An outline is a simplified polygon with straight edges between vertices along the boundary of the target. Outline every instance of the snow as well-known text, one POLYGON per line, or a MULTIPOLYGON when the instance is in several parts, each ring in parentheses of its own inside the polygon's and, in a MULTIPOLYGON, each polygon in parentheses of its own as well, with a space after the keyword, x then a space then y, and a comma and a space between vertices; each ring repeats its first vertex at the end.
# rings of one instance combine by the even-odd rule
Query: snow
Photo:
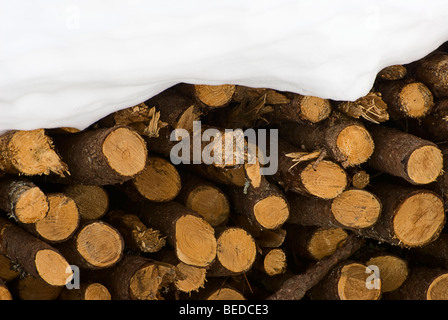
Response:
POLYGON ((82 129, 111 112, 138 104, 178 82, 201 84, 221 84, 228 83, 259 87, 265 87, 338 100, 354 100, 366 94, 371 88, 376 75, 385 66, 412 62, 423 57, 448 40, 448 0, 314 0, 228 0, 224 1, 202 0, 132 0, 128 1, 70 0, 0 0, 0 132, 13 129, 29 130, 38 128, 71 127, 82 129))

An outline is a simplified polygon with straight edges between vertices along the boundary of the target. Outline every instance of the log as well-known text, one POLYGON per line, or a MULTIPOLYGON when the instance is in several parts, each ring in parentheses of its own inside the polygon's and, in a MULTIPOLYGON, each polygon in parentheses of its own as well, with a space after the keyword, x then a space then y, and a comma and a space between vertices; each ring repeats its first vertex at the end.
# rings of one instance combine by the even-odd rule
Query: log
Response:
POLYGON ((425 84, 437 98, 448 97, 448 79, 447 75, 448 67, 448 55, 444 52, 433 52, 433 53, 424 58, 419 60, 416 64, 414 72, 417 79, 425 84))
POLYGON ((254 267, 258 270, 271 277, 279 275, 286 272, 287 267, 287 256, 285 252, 282 248, 270 248, 268 249, 264 249, 260 254, 257 259, 258 260, 254 263, 254 267))
POLYGON ((448 140, 448 99, 442 99, 437 101, 436 101, 432 112, 422 119, 421 124, 422 128, 431 141, 436 142, 444 142, 448 140))
POLYGON ((369 185, 370 181, 370 175, 367 171, 358 169, 352 170, 354 169, 349 169, 351 170, 347 170, 347 173, 351 182, 351 186, 354 188, 359 189, 363 189, 367 187, 369 185))
POLYGON ((70 239, 62 243, 56 244, 58 249, 71 264, 86 269, 102 269, 112 267, 121 260, 124 249, 124 241, 118 230, 102 220, 94 220, 85 222, 81 225, 70 239))
POLYGON ((25 229, 46 242, 54 244, 66 241, 71 238, 79 227, 80 220, 80 216, 77 205, 73 199, 62 193, 49 193, 47 195, 49 207, 47 215, 43 218, 36 222, 23 225, 25 229))
POLYGON ((205 286, 206 281, 207 269, 203 267, 198 267, 186 264, 182 262, 176 263, 176 268, 178 276, 176 278, 175 283, 175 287, 177 291, 184 293, 191 294, 192 292, 196 292, 205 286))
POLYGON ((62 176, 66 174, 68 169, 66 164, 62 160, 54 148, 52 139, 46 134, 44 129, 37 129, 35 130, 12 130, 0 136, 0 171, 17 175, 22 174, 27 176, 56 174, 62 176))
POLYGON ((448 272, 444 269, 431 268, 420 266, 411 268, 409 277, 406 280, 398 289, 384 297, 390 300, 448 300, 448 294, 446 289, 448 284, 448 272))
POLYGON ((288 92, 281 92, 289 101, 288 103, 284 103, 272 104, 273 112, 268 115, 268 121, 272 124, 276 123, 278 124, 284 122, 293 122, 313 124, 319 123, 327 119, 330 115, 333 109, 330 100, 314 96, 304 95, 288 92))
POLYGON ((282 246, 286 237, 286 233, 285 228, 281 227, 274 229, 266 229, 260 228, 259 224, 255 224, 246 216, 235 214, 231 216, 231 223, 234 225, 242 228, 251 234, 254 238, 256 242, 258 247, 263 248, 277 248, 282 246))
POLYGON ((389 120, 388 106, 383 100, 380 93, 374 92, 369 92, 366 96, 361 97, 354 101, 347 101, 337 102, 336 106, 338 110, 348 116, 352 117, 356 119, 364 119, 371 122, 378 124, 389 120))
POLYGON ((301 226, 296 224, 288 224, 285 228, 287 233, 285 246, 288 250, 289 254, 302 260, 318 261, 332 255, 346 240, 349 234, 345 229, 334 227, 301 226))
POLYGON ((289 205, 282 191, 275 184, 270 182, 263 176, 257 188, 250 184, 247 188, 243 187, 232 187, 227 190, 232 206, 236 213, 247 217, 251 223, 261 229, 279 229, 288 218, 290 209, 289 205))
POLYGON ((39 277, 50 285, 62 286, 71 281, 73 275, 68 262, 60 252, 52 246, 32 235, 18 226, 5 219, 0 218, 0 249, 0 253, 6 256, 15 263, 19 264, 23 271, 35 277, 39 277))
POLYGON ((201 106, 198 102, 193 93, 191 84, 179 83, 167 89, 144 102, 144 104, 150 108, 154 107, 157 112, 160 112, 160 121, 167 124, 174 129, 184 129, 191 133, 193 128, 192 126, 193 121, 199 121, 202 114, 201 106))
POLYGON ((4 177, 0 179, 0 209, 6 211, 10 217, 19 222, 25 224, 34 223, 42 219, 47 215, 49 208, 48 199, 44 192, 30 180, 24 178, 12 177, 4 177))
POLYGON ((433 191, 412 186, 404 186, 388 183, 377 183, 375 186, 375 191, 382 204, 383 211, 377 222, 370 228, 361 229, 355 230, 359 235, 379 241, 402 247, 420 247, 428 244, 436 239, 442 230, 445 223, 445 212, 442 198, 433 191))
POLYGON ((379 72, 377 76, 377 80, 387 81, 400 80, 405 78, 407 74, 407 70, 406 66, 402 65, 392 65, 386 67, 379 71, 379 72))
POLYGON ((327 228, 332 227, 342 228, 350 230, 368 229, 374 226, 380 218, 382 210, 382 204, 379 198, 374 194, 366 190, 358 189, 347 189, 334 199, 328 200, 305 196, 291 193, 287 195, 288 201, 291 207, 290 216, 287 222, 305 226, 318 226, 327 228))
POLYGON ((70 184, 63 187, 61 191, 68 197, 74 200, 79 211, 80 219, 84 221, 89 220, 101 219, 106 214, 109 209, 109 196, 106 190, 102 186, 90 185, 74 184, 70 184))
POLYGON ((367 266, 356 261, 348 260, 338 264, 315 286, 309 291, 309 297, 313 300, 379 300, 381 297, 381 281, 377 282, 378 286, 370 288, 367 286, 369 274, 366 270, 367 266))
POLYGON ((79 288, 74 288, 70 289, 66 287, 63 289, 58 298, 58 299, 63 300, 81 300, 85 301, 90 300, 96 301, 105 300, 111 300, 111 295, 109 291, 105 286, 100 283, 96 282, 84 282, 80 284, 79 288))
POLYGON ((62 158, 67 164, 71 175, 59 182, 74 183, 92 185, 100 185, 117 184, 122 183, 132 178, 143 170, 147 159, 147 151, 145 142, 141 136, 134 130, 130 128, 122 126, 115 126, 115 127, 90 130, 86 130, 68 135, 58 135, 53 136, 55 147, 60 154, 62 158))
POLYGON ((175 280, 176 272, 174 266, 137 255, 125 254, 119 262, 105 272, 102 270, 88 270, 86 277, 93 282, 99 282, 105 286, 109 290, 112 300, 158 300, 163 299, 162 293, 162 289, 170 285, 175 280))
POLYGON ((414 185, 427 184, 435 181, 442 172, 443 162, 443 158, 442 153, 437 145, 432 142, 394 128, 376 125, 370 125, 369 129, 376 146, 375 150, 366 164, 372 168, 387 173, 394 176, 400 177, 414 185))
POLYGON ((316 125, 293 123, 284 123, 279 128, 279 136, 292 144, 307 151, 324 151, 329 158, 341 164, 344 168, 359 165, 367 161, 372 154, 375 148, 375 144, 369 132, 366 128, 361 120, 346 116, 339 112, 333 112, 331 116, 327 120, 316 125))
POLYGON ((196 212, 204 218, 210 225, 214 227, 225 224, 228 220, 230 215, 230 203, 227 194, 220 188, 214 184, 196 175, 194 175, 184 170, 181 174, 181 181, 182 187, 178 195, 177 200, 188 208, 196 212))
POLYGON ((381 289, 382 293, 392 292, 396 290, 401 287, 408 277, 410 272, 408 261, 398 255, 385 252, 377 252, 370 255, 370 257, 363 259, 364 264, 372 269, 373 267, 377 267, 379 271, 379 275, 381 282, 381 289))
POLYGON ((128 196, 137 201, 167 202, 172 200, 177 197, 181 189, 182 185, 181 179, 177 168, 168 160, 157 155, 149 154, 144 169, 130 180, 126 182, 122 185, 128 196))
POLYGON ((252 236, 242 228, 226 226, 218 229, 216 232, 217 252, 215 261, 210 265, 207 271, 207 277, 221 277, 241 274, 251 269, 255 261, 257 253, 256 243, 252 236))
POLYGON ((0 279, 1 279, 6 282, 13 280, 21 275, 19 268, 15 267, 19 265, 13 263, 8 257, 3 254, 0 254, 0 279))
POLYGON ((434 101, 433 94, 427 86, 421 82, 412 80, 396 80, 392 81, 385 81, 376 84, 374 90, 381 93, 382 98, 387 105, 387 109, 391 119, 396 120, 407 118, 414 118, 419 119, 429 114, 434 106, 434 101))
POLYGON ((140 203, 135 209, 135 213, 146 226, 159 230, 166 238, 167 243, 174 249, 179 260, 187 264, 200 267, 207 267, 213 262, 216 256, 216 241, 214 228, 198 214, 178 202, 172 201, 163 203, 140 203))
POLYGON ((14 280, 11 284, 11 290, 15 298, 21 300, 28 300, 26 301, 35 300, 54 300, 58 299, 58 298, 64 287, 65 286, 59 286, 51 285, 46 282, 38 277, 34 277, 30 275, 25 275, 24 277, 20 277, 14 280))
POLYGON ((285 191, 290 191, 305 195, 309 195, 325 199, 333 199, 342 193, 346 188, 348 184, 348 179, 345 170, 338 164, 330 160, 318 160, 320 153, 312 155, 301 150, 282 139, 278 140, 278 169, 276 173, 269 178, 278 183, 285 191))
POLYGON ((108 222, 117 229, 122 236, 125 244, 125 247, 129 249, 137 252, 154 253, 159 251, 165 246, 166 238, 161 234, 159 230, 155 230, 151 228, 146 227, 137 215, 127 213, 121 210, 114 210, 109 212, 106 218, 108 222))
POLYGON ((226 107, 230 103, 235 92, 236 86, 231 84, 215 85, 200 85, 198 84, 193 86, 194 95, 202 107, 209 108, 221 108, 226 107))

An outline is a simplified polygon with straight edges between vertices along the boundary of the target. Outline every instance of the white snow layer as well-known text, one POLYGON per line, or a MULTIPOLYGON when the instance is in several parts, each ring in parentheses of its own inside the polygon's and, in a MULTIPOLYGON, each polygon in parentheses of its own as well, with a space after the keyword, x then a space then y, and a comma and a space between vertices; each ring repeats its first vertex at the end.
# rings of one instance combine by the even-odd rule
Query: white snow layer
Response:
POLYGON ((82 129, 111 112, 138 104, 178 82, 205 84, 237 84, 255 87, 265 87, 338 100, 354 100, 366 94, 371 88, 376 75, 385 66, 413 62, 431 52, 448 39, 448 0, 228 0, 224 1, 202 0, 129 0, 125 1, 73 0, 0 0, 0 130, 48 128, 64 126, 82 129))

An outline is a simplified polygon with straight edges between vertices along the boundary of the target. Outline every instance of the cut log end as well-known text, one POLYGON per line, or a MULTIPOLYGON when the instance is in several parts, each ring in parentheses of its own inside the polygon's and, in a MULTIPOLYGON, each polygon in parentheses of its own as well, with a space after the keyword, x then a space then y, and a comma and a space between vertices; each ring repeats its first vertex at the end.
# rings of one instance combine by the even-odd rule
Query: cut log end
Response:
POLYGON ((269 276, 273 276, 281 274, 286 271, 287 265, 287 261, 285 251, 279 248, 274 248, 267 253, 264 258, 263 265, 263 269, 269 276))
POLYGON ((310 163, 301 173, 301 181, 307 191, 312 195, 325 199, 333 199, 342 193, 348 184, 346 172, 337 164, 331 161, 324 160, 317 163, 310 163))
POLYGON ((351 125, 353 126, 348 126, 341 131, 338 136, 336 142, 338 149, 346 160, 344 162, 344 166, 353 166, 361 164, 367 161, 372 154, 374 150, 374 143, 372 138, 369 132, 363 127, 356 125, 351 125))
POLYGON ((0 146, 7 154, 8 159, 2 160, 0 156, 0 169, 12 173, 17 173, 27 175, 38 175, 54 173, 60 175, 64 175, 67 171, 67 165, 63 163, 57 153, 54 151, 51 139, 45 133, 44 129, 37 129, 28 131, 24 130, 14 131, 2 137, 4 141, 0 141, 0 146))
POLYGON ((421 118, 428 114, 432 108, 434 104, 433 97, 431 91, 423 83, 417 82, 413 82, 403 87, 399 94, 399 98, 400 104, 403 110, 401 111, 409 117, 414 118, 421 118))
POLYGON ((304 96, 301 101, 301 106, 300 110, 302 118, 311 122, 312 123, 317 123, 322 121, 328 118, 332 110, 331 102, 327 99, 323 99, 318 97, 310 96, 304 96))
POLYGON ((228 199, 222 191, 211 185, 201 185, 190 192, 186 200, 186 206, 200 215, 212 226, 217 226, 227 221, 230 214, 230 207, 228 199))
POLYGON ((54 193, 47 196, 49 204, 49 209, 47 215, 42 219, 36 222, 34 226, 36 233, 42 238, 51 242, 60 242, 69 239, 74 233, 78 227, 80 218, 78 208, 74 200, 61 193, 54 193))
POLYGON ((76 242, 76 248, 79 253, 87 263, 97 268, 105 268, 113 265, 120 260, 124 248, 123 239, 117 230, 105 223, 99 221, 97 222, 89 223, 81 229, 77 235, 76 242))
POLYGON ((48 200, 46 195, 42 192, 40 188, 35 187, 30 189, 29 189, 20 194, 20 197, 13 208, 14 214, 18 221, 23 223, 28 224, 34 223, 43 219, 47 215, 49 208, 48 200))
POLYGON ((127 128, 122 127, 112 131, 105 139, 102 148, 103 153, 108 162, 110 168, 122 176, 130 177, 134 176, 143 170, 145 166, 147 155, 147 151, 145 142, 141 136, 136 132, 127 128))
POLYGON ((400 204, 395 213, 393 224, 394 233, 403 246, 416 247, 425 245, 435 239, 440 233, 445 221, 445 213, 442 199, 437 195, 428 191, 420 191, 407 198, 400 204))
POLYGON ((166 265, 150 263, 138 269, 130 279, 129 288, 130 295, 131 299, 136 300, 156 300, 160 299, 160 289, 164 286, 173 281, 174 274, 172 268, 166 265))
POLYGON ((92 283, 88 285, 88 286, 85 290, 84 296, 84 300, 94 300, 92 301, 101 300, 111 300, 111 295, 108 289, 103 285, 99 283, 92 283))
POLYGON ((416 184, 427 184, 435 181, 442 171, 443 167, 443 158, 442 153, 437 147, 433 146, 423 146, 413 151, 408 160, 407 165, 407 173, 410 179, 416 184))
POLYGON ((189 293, 194 291, 198 291, 199 289, 204 287, 206 280, 206 273, 207 269, 205 268, 188 265, 182 262, 181 262, 176 265, 177 271, 181 275, 175 282, 176 289, 182 292, 189 293))
POLYGON ((381 281, 381 288, 382 292, 391 292, 399 288, 404 282, 408 278, 409 270, 406 261, 396 256, 392 255, 379 255, 374 257, 373 257, 366 262, 367 266, 373 265, 378 267, 381 281))
POLYGON ((71 281, 73 276, 72 271, 69 264, 63 256, 54 250, 45 249, 37 251, 35 258, 35 263, 36 269, 40 277, 47 283, 51 285, 58 286, 62 286, 66 284, 71 281))
POLYGON ((188 131, 189 132, 193 132, 193 122, 196 121, 200 121, 201 112, 200 111, 198 106, 194 104, 193 104, 184 111, 178 120, 174 125, 174 129, 184 129, 188 131))
POLYGON ((82 219, 89 220, 99 219, 105 215, 109 207, 109 198, 108 194, 105 189, 100 186, 90 185, 70 184, 65 187, 63 191, 65 195, 66 195, 75 201, 82 219))
POLYGON ((208 295, 205 300, 246 300, 246 299, 243 294, 240 293, 240 292, 235 289, 227 287, 225 287, 216 290, 208 295))
POLYGON ((378 74, 379 79, 392 81, 393 80, 400 80, 404 78, 407 74, 407 70, 405 66, 401 65, 392 65, 382 69, 378 74))
POLYGON ((275 229, 279 227, 288 219, 289 215, 289 209, 288 205, 286 201, 283 197, 273 195, 265 198, 259 201, 255 204, 253 209, 256 220, 263 228, 270 229, 275 229))
POLYGON ((185 215, 176 220, 176 232, 175 236, 176 240, 176 253, 179 259, 184 263, 196 266, 205 267, 209 265, 216 257, 216 240, 213 227, 203 219, 192 215, 185 215))
POLYGON ((433 280, 429 287, 427 291, 427 300, 448 300, 448 292, 446 289, 448 285, 448 274, 444 273, 433 280))
POLYGON ((250 269, 254 262, 257 253, 255 241, 243 228, 229 228, 222 232, 217 240, 217 258, 223 267, 231 272, 236 274, 244 272, 250 269))
POLYGON ((340 277, 337 286, 339 296, 341 300, 376 300, 380 299, 381 293, 381 285, 378 286, 378 288, 368 288, 366 285, 367 274, 366 273, 366 266, 358 263, 351 263, 346 265, 342 268, 340 277))
POLYGON ((235 91, 235 85, 194 85, 196 97, 197 97, 199 101, 210 107, 221 107, 227 105, 231 100, 235 91))
POLYGON ((181 178, 175 166, 165 159, 160 157, 150 156, 149 157, 144 169, 138 175, 134 177, 132 182, 137 190, 145 199, 156 202, 164 202, 173 200, 179 193, 181 188, 181 178))
POLYGON ((334 253, 339 246, 343 243, 348 236, 347 231, 341 228, 321 228, 315 232, 309 241, 308 244, 307 250, 311 256, 316 260, 320 260, 334 253))
POLYGON ((354 190, 345 190, 341 195, 337 197, 332 201, 331 210, 336 220, 344 226, 352 228, 366 228, 371 226, 376 223, 380 215, 382 208, 381 204, 378 198, 370 192, 363 190, 352 189, 354 190))

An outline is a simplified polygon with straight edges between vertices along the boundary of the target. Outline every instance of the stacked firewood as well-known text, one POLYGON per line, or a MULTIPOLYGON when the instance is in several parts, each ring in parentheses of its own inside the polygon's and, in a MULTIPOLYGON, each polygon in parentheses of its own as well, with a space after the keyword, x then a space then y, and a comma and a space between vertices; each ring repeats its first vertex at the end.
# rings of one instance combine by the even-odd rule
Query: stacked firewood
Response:
POLYGON ((370 93, 355 101, 337 101, 265 88, 251 88, 239 85, 198 85, 180 83, 142 103, 110 114, 82 131, 72 128, 45 128, 27 131, 9 131, 0 137, 0 299, 140 300, 227 299, 313 300, 448 299, 448 235, 444 230, 448 200, 448 53, 441 49, 411 64, 390 66, 380 71, 370 93), (233 150, 229 161, 214 163, 193 160, 198 155, 219 153, 202 134, 210 128, 215 140, 235 139, 234 132, 250 129, 278 134, 265 136, 264 148, 243 138, 243 148, 233 150), (272 174, 261 173, 274 159, 278 162, 272 174), (255 158, 248 159, 249 150, 257 150, 255 158))

